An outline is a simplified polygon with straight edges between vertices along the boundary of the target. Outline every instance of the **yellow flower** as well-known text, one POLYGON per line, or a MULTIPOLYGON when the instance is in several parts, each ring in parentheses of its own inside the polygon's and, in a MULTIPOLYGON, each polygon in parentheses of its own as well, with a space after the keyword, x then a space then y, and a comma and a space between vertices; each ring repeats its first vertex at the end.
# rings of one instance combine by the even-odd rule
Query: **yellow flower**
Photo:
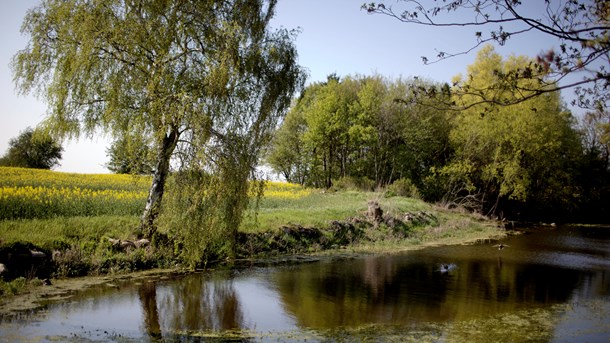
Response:
POLYGON ((308 196, 314 191, 297 184, 282 182, 269 181, 265 183, 266 188, 264 194, 265 198, 292 199, 296 199, 308 196))
POLYGON ((128 175, 93 175, 65 173, 42 170, 19 168, 0 167, 0 219, 46 217, 57 216, 113 214, 137 214, 143 209, 151 177, 136 177, 128 175))

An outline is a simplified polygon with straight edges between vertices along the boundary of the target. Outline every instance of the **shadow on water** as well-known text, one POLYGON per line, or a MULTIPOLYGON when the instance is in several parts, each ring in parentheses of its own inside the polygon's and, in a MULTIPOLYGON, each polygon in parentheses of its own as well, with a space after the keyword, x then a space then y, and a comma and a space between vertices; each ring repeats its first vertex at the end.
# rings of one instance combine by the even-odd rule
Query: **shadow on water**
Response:
POLYGON ((401 254, 325 260, 299 265, 193 274, 174 280, 151 280, 89 290, 66 302, 52 304, 36 315, 17 320, 4 320, 0 327, 0 341, 70 338, 133 341, 179 340, 183 341, 216 340, 323 341, 327 339, 349 340, 354 337, 377 339, 393 337, 398 340, 435 341, 521 341, 525 339, 557 342, 579 340, 595 341, 609 336, 610 327, 606 324, 610 310, 610 229, 566 227, 531 230, 522 235, 512 236, 502 241, 506 248, 499 250, 495 241, 475 245, 438 247, 401 254), (570 332, 579 332, 579 336, 570 336, 570 332))

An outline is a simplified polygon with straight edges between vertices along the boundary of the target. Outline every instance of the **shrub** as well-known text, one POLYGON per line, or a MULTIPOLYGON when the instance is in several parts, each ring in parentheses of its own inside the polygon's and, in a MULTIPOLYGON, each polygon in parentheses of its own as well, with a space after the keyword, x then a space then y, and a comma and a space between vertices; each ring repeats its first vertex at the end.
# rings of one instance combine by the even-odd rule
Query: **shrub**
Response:
POLYGON ((386 188, 386 197, 399 196, 406 197, 419 198, 419 192, 417 187, 413 183, 410 179, 406 178, 402 178, 395 181, 386 188))
POLYGON ((4 296, 13 295, 20 293, 26 288, 27 284, 27 279, 24 277, 19 277, 11 281, 0 280, 0 296, 4 296))
POLYGON ((363 191, 367 192, 375 190, 375 182, 367 177, 359 177, 345 176, 333 182, 333 186, 334 190, 342 190, 363 191))

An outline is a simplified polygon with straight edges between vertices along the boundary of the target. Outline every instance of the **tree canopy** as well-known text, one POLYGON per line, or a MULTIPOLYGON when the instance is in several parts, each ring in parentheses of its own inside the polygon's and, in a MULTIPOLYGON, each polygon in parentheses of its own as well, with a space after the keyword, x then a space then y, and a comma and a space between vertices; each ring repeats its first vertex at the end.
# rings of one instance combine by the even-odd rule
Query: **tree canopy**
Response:
MULTIPOLYGON (((543 94, 531 99, 508 106, 493 104, 478 104, 460 112, 456 117, 450 139, 455 151, 452 161, 441 170, 448 178, 446 184, 449 198, 492 212, 506 208, 506 204, 499 207, 500 203, 528 203, 532 207, 534 202, 572 201, 578 192, 571 187, 572 180, 568 165, 579 159, 580 144, 579 137, 575 130, 575 121, 562 104, 557 92, 543 94)), ((478 54, 474 63, 468 67, 467 76, 457 82, 462 87, 477 87, 483 89, 486 84, 493 84, 497 78, 496 69, 507 73, 529 63, 529 59, 522 56, 514 56, 504 59, 490 46, 486 46, 478 54)), ((478 98, 471 95, 458 94, 455 101, 461 103, 478 102, 478 98)), ((507 91, 494 95, 509 102, 518 95, 507 91)), ((520 82, 533 82, 531 79, 520 82)))
MULTIPOLYGON (((610 71, 610 4, 604 0, 547 0, 543 2, 512 0, 491 0, 469 1, 460 0, 442 1, 432 1, 403 0, 396 2, 381 1, 362 4, 362 8, 371 13, 386 15, 406 23, 431 27, 461 27, 472 28, 473 44, 458 52, 447 52, 440 47, 435 58, 422 57, 424 63, 433 63, 462 54, 466 54, 490 42, 504 45, 530 32, 541 33, 557 41, 556 49, 550 46, 535 59, 506 74, 501 74, 504 87, 510 87, 517 92, 524 90, 529 96, 513 98, 510 103, 519 102, 538 95, 564 88, 574 88, 577 95, 574 103, 586 108, 596 109, 605 108, 609 105, 610 71), (540 82, 540 87, 532 89, 518 80, 534 79, 540 82), (559 88, 547 88, 561 80, 564 80, 559 88), (576 78, 567 78, 574 74, 576 78)), ((507 104, 506 99, 495 99, 492 94, 487 94, 488 98, 480 98, 479 102, 494 102, 507 104)))
POLYGON ((62 157, 63 148, 57 141, 50 136, 44 133, 28 127, 16 137, 9 140, 9 148, 5 155, 0 158, 0 165, 5 166, 31 168, 44 169, 50 169, 58 165, 62 157))
POLYGON ((101 130, 119 138, 135 134, 150 137, 156 158, 152 184, 141 224, 148 236, 154 234, 154 221, 158 215, 171 160, 178 146, 191 146, 202 152, 207 145, 225 148, 234 135, 271 125, 282 115, 292 95, 302 81, 302 70, 296 63, 296 52, 293 42, 294 34, 284 29, 269 31, 268 24, 274 13, 276 0, 180 1, 148 0, 73 0, 65 1, 43 0, 41 4, 27 13, 21 30, 30 37, 27 47, 16 55, 12 62, 16 84, 23 93, 38 90, 50 105, 44 126, 49 132, 62 136, 92 135, 101 130), (254 101, 242 101, 245 95, 254 96, 254 101))
POLYGON ((331 187, 336 180, 347 177, 365 180, 372 187, 385 185, 401 178, 407 178, 420 181, 428 173, 429 167, 443 161, 448 150, 448 136, 450 124, 446 113, 421 104, 427 101, 402 103, 395 100, 411 96, 411 90, 432 83, 419 80, 390 80, 377 75, 368 77, 361 76, 340 78, 331 77, 325 82, 313 84, 307 87, 291 109, 275 136, 267 161, 272 167, 290 181, 321 187, 331 187))

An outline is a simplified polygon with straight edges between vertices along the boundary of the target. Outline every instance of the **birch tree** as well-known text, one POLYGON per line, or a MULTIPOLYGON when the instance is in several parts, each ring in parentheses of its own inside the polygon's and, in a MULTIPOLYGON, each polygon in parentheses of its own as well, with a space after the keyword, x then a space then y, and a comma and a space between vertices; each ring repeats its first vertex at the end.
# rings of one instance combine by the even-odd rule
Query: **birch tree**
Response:
POLYGON ((43 0, 40 5, 27 12, 21 31, 29 37, 29 44, 13 58, 14 81, 22 93, 37 92, 48 102, 48 112, 43 127, 57 136, 71 138, 103 132, 117 138, 136 132, 152 139, 156 157, 153 178, 141 223, 145 236, 152 236, 170 168, 170 162, 179 144, 195 144, 201 146, 211 142, 230 144, 226 130, 235 120, 250 126, 277 120, 300 82, 301 70, 297 65, 293 34, 286 30, 270 31, 269 25, 277 0, 174 0, 43 0), (246 84, 251 95, 258 89, 266 95, 255 110, 243 118, 235 118, 232 114, 241 112, 222 112, 242 88, 235 85, 246 84), (269 87, 270 83, 280 84, 281 88, 269 87))

